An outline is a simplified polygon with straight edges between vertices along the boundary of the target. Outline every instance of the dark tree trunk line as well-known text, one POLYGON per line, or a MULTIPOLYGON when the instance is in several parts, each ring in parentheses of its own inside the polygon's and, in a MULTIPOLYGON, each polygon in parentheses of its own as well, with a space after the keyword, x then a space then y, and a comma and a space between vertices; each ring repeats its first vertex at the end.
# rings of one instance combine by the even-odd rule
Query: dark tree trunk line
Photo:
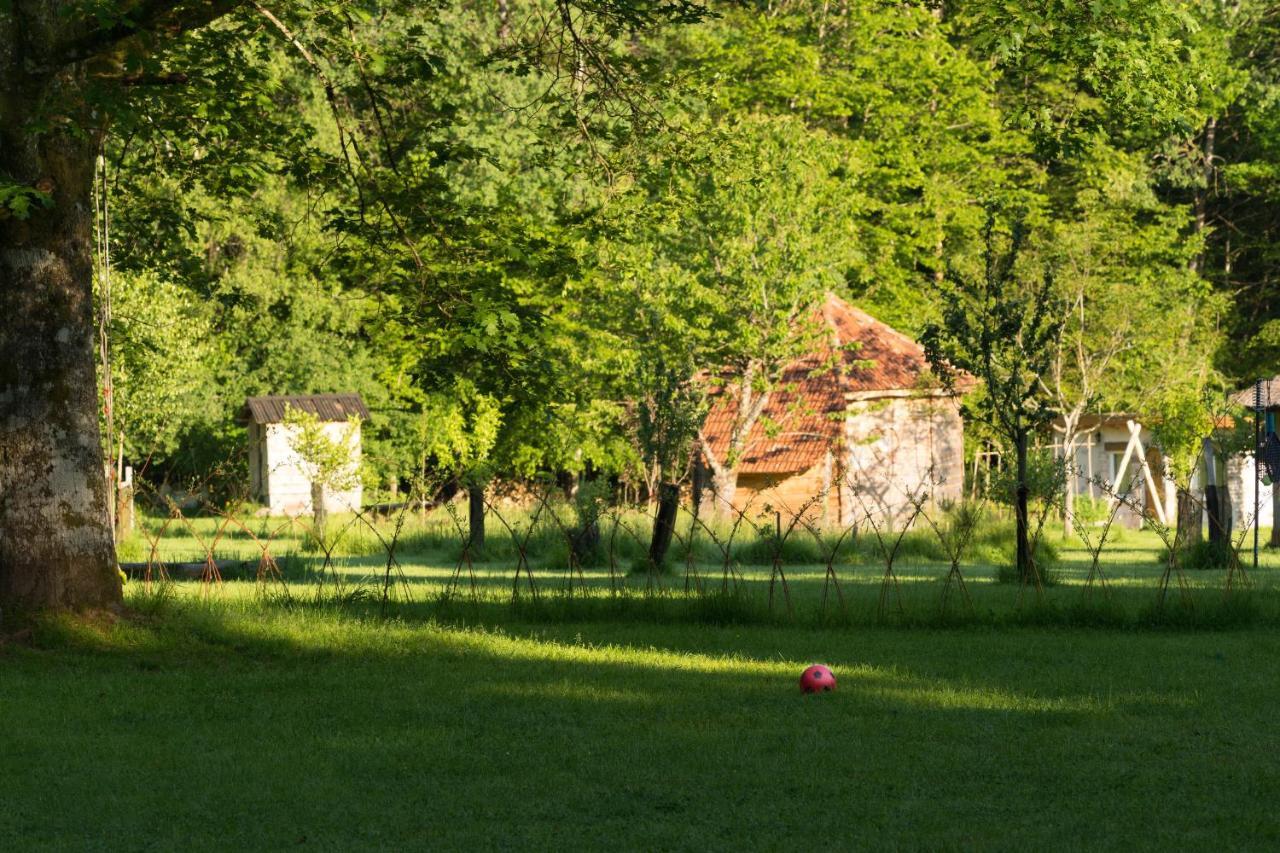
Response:
POLYGON ((0 606, 27 609, 112 607, 121 602, 121 587, 116 570, 98 420, 92 294, 92 189, 95 135, 73 131, 69 126, 92 127, 82 113, 41 133, 32 128, 40 111, 87 110, 78 101, 83 72, 73 70, 42 78, 25 77, 13 62, 4 71, 0 118, 0 174, 10 181, 49 193, 51 205, 34 207, 28 219, 5 216, 0 226, 0 606))
POLYGON ((1015 519, 1016 523, 1016 570, 1019 578, 1024 581, 1032 580, 1031 557, 1028 538, 1029 525, 1027 471, 1028 436, 1025 429, 1020 428, 1015 437, 1016 469, 1015 519))
POLYGON ((472 549, 480 550, 484 548, 486 535, 485 514, 485 489, 483 485, 470 485, 468 491, 469 544, 472 549))
POLYGON ((649 559, 654 566, 662 566, 664 562, 672 540, 677 517, 679 498, 679 488, 677 484, 662 481, 659 486, 659 497, 658 508, 653 527, 649 551, 649 559))

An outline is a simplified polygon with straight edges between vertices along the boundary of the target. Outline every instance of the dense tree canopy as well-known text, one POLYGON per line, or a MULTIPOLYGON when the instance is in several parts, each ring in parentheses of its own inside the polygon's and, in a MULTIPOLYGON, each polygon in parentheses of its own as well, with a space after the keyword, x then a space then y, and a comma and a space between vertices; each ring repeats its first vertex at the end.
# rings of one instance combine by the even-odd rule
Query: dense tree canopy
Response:
POLYGON ((979 252, 982 202, 1005 198, 1029 209, 1051 236, 1028 250, 1049 254, 1080 309, 1066 325, 1091 358, 1056 362, 1058 406, 1149 407, 1270 365, 1265 287, 1266 203, 1257 202, 1257 238, 1225 217, 1266 189, 1268 82, 1265 9, 1246 6, 1228 16, 1209 4, 949 4, 943 13, 924 4, 792 2, 716 8, 710 20, 643 33, 595 28, 553 58, 535 31, 548 12, 537 4, 313 9, 268 20, 249 10, 191 38, 145 72, 164 78, 198 51, 222 49, 239 60, 131 93, 108 140, 117 295, 118 407, 128 456, 180 459, 179 448, 226 454, 234 443, 226 417, 245 392, 360 390, 382 415, 371 427, 370 485, 404 479, 424 465, 526 474, 544 467, 631 470, 644 456, 626 436, 632 392, 616 369, 627 351, 662 350, 643 316, 680 338, 682 370, 752 374, 759 388, 796 340, 769 336, 794 323, 815 292, 839 290, 910 333, 941 316, 935 288, 948 268, 979 252), (819 185, 775 183, 776 131, 793 146, 824 152, 819 185), (142 287, 165 295, 174 335, 127 322, 127 300, 142 287), (804 299, 769 300, 778 322, 764 323, 740 300, 803 282, 804 299), (149 368, 140 351, 184 366, 146 391, 128 390, 149 368), (1264 278, 1248 285, 1220 270, 1231 256, 1264 278), (144 127, 154 114, 193 118, 181 132, 144 127), (1205 155, 1205 124, 1217 118, 1233 128, 1205 155), (1220 330, 1234 324, 1247 343, 1223 348, 1220 330), (250 110, 213 94, 225 91, 270 110, 250 110), (751 233, 772 238, 773 254, 750 248, 751 233), (203 380, 211 392, 198 406, 189 399, 203 380), (738 262, 767 288, 730 272, 738 262))

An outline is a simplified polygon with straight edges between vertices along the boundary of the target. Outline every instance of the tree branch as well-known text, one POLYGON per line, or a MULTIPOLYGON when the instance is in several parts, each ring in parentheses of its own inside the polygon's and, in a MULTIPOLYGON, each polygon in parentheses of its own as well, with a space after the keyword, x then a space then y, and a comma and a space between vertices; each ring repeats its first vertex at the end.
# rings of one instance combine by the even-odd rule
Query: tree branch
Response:
MULTIPOLYGON (((205 26, 241 5, 244 0, 131 0, 123 0, 115 11, 115 15, 106 18, 81 15, 64 17, 50 35, 48 52, 42 51, 44 70, 52 71, 108 52, 125 40, 148 33, 163 33, 173 36, 205 26)), ((49 18, 58 19, 58 12, 52 11, 49 18)))

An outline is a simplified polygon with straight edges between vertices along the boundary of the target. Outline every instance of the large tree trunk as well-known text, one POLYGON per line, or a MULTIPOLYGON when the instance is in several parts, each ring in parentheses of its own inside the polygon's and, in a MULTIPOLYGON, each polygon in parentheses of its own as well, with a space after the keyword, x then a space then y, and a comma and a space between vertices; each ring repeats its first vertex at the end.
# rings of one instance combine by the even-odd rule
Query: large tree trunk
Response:
POLYGON ((121 586, 115 564, 97 409, 91 270, 93 135, 66 128, 76 122, 78 82, 69 71, 56 79, 32 80, 14 69, 23 61, 0 52, 11 64, 0 72, 0 176, 16 184, 49 192, 51 206, 36 206, 26 220, 0 210, 0 608, 32 609, 113 607, 121 602, 121 586), (35 125, 51 121, 56 129, 42 132, 35 125))

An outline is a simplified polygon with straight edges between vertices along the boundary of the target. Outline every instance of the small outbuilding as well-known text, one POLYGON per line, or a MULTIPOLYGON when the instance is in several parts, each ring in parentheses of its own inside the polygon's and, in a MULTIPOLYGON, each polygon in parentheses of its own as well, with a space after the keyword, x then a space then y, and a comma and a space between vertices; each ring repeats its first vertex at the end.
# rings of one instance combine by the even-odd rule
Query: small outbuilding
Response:
MULTIPOLYGON (((267 507, 271 514, 295 515, 312 511, 311 482, 297 453, 293 450, 292 429, 284 423, 286 411, 291 408, 315 415, 323 424, 324 432, 337 443, 347 437, 352 418, 358 421, 348 442, 353 467, 360 463, 360 423, 369 420, 369 411, 359 394, 319 394, 314 395, 261 396, 247 398, 241 417, 248 427, 250 476, 253 496, 267 507)), ((362 502, 362 488, 358 480, 352 489, 326 493, 325 504, 330 511, 358 511, 362 502)))
MULTIPOLYGON (((735 508, 770 506, 786 515, 806 505, 829 524, 854 525, 870 514, 893 523, 910 509, 912 496, 926 490, 933 501, 961 498, 964 475, 963 426, 957 395, 973 384, 967 376, 958 391, 948 390, 934 378, 919 343, 832 294, 820 308, 826 344, 790 365, 751 430, 739 458, 732 503, 735 508)), ((713 467, 727 456, 736 415, 735 401, 724 396, 715 403, 704 424, 706 465, 713 467)))
MULTIPOLYGON (((1068 487, 1074 494, 1114 504, 1113 492, 1128 495, 1128 502, 1117 510, 1116 522, 1123 526, 1138 529, 1147 517, 1169 526, 1176 525, 1177 500, 1175 483, 1167 476, 1168 462, 1147 425, 1145 416, 1133 413, 1110 412, 1082 415, 1077 424, 1072 458, 1067 459, 1068 487)), ((1048 446, 1056 457, 1062 458, 1066 452, 1060 440, 1048 446)), ((1064 431, 1065 422, 1060 416, 1052 423, 1055 439, 1064 431)))
MULTIPOLYGON (((1169 527, 1177 525, 1177 486, 1168 473, 1170 465, 1146 422, 1150 417, 1134 413, 1086 414, 1079 419, 1073 457, 1067 460, 1071 473, 1068 485, 1077 496, 1087 496, 1114 506, 1113 492, 1130 494, 1130 501, 1117 512, 1117 523, 1137 529, 1149 518, 1169 527)), ((1227 526, 1252 525, 1255 521, 1255 485, 1258 489, 1256 522, 1259 527, 1273 529, 1272 541, 1280 547, 1280 536, 1273 523, 1280 510, 1280 489, 1256 475, 1254 453, 1247 452, 1226 458, 1224 487, 1229 500, 1227 526)), ((1280 411, 1280 377, 1262 383, 1263 437, 1275 432, 1280 411)), ((1233 402, 1252 411, 1255 404, 1255 386, 1250 386, 1231 396, 1233 402)), ((1203 496, 1206 478, 1202 458, 1192 475, 1190 486, 1192 493, 1203 496)), ((1050 446, 1056 456, 1062 457, 1065 449, 1059 441, 1050 446)), ((1056 434, 1063 432, 1062 417, 1052 423, 1056 434)), ((1231 426, 1231 418, 1225 418, 1219 426, 1231 426)))
MULTIPOLYGON (((1280 515, 1280 483, 1269 482, 1265 465, 1262 471, 1256 471, 1257 461, 1253 452, 1248 452, 1228 461, 1228 474, 1232 482, 1239 481, 1238 498, 1235 492, 1232 496, 1236 517, 1244 519, 1252 518, 1254 514, 1256 487, 1257 526, 1271 529, 1270 545, 1280 548, 1280 528, 1274 523, 1280 515)), ((1266 442, 1277 433, 1280 422, 1280 375, 1245 388, 1233 395, 1232 400, 1250 411, 1251 417, 1256 404, 1261 406, 1261 439, 1266 442)), ((1264 443, 1263 458, 1267 458, 1267 451, 1264 443)))

